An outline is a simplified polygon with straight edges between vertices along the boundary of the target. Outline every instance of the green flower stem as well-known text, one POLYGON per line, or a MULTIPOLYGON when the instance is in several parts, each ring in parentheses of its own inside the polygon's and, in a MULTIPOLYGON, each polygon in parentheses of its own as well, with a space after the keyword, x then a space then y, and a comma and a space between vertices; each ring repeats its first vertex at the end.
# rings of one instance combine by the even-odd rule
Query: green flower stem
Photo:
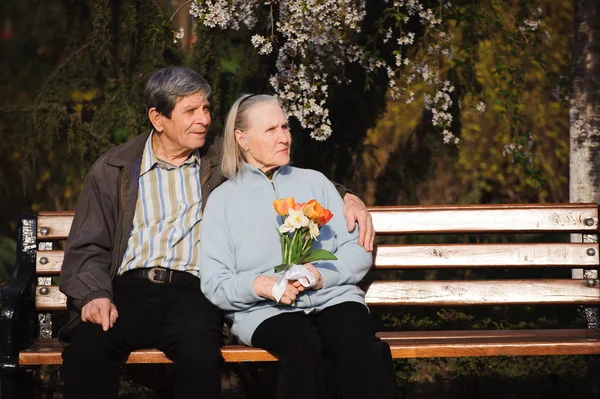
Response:
POLYGON ((312 240, 309 235, 305 241, 304 242, 301 250, 301 254, 304 255, 307 249, 311 247, 312 241, 312 240))
POLYGON ((288 252, 288 256, 286 260, 287 265, 288 264, 292 264, 293 263, 291 257, 291 256, 294 251, 291 250, 292 249, 295 247, 297 240, 299 230, 295 230, 294 233, 291 244, 290 243, 290 251, 288 252))

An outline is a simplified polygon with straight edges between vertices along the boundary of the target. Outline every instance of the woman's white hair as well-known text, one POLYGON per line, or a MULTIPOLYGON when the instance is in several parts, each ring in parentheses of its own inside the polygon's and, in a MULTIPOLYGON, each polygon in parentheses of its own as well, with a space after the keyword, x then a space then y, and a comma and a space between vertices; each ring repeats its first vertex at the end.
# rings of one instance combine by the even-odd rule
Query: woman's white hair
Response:
POLYGON ((246 161, 243 152, 236 139, 235 132, 237 130, 244 131, 250 129, 249 113, 251 109, 259 105, 265 104, 269 104, 277 106, 281 108, 279 101, 275 96, 264 94, 244 94, 235 101, 228 113, 224 130, 224 135, 223 154, 221 166, 223 176, 227 178, 233 178, 241 169, 242 163, 246 161))

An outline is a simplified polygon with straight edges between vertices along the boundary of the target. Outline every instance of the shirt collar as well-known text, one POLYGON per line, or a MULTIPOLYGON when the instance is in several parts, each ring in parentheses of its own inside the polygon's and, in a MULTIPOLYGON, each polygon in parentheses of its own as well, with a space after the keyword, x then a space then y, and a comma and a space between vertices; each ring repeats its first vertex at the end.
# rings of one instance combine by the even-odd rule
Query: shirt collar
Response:
MULTIPOLYGON (((156 157, 152 147, 152 138, 154 134, 154 129, 149 136, 146 142, 142 156, 142 162, 140 172, 140 176, 141 176, 158 166, 164 167, 166 169, 175 169, 176 167, 156 157)), ((200 154, 199 149, 196 149, 190 156, 187 160, 182 163, 182 165, 186 165, 190 164, 199 165, 200 163, 200 154)))

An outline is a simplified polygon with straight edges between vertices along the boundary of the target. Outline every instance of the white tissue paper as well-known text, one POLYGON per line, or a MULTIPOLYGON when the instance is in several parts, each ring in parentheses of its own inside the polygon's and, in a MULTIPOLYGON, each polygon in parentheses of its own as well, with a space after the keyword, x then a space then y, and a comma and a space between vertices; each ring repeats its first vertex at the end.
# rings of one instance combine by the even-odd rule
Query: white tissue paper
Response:
POLYGON ((297 280, 306 288, 310 288, 314 286, 316 282, 316 278, 312 272, 307 269, 304 265, 298 265, 296 264, 283 271, 278 279, 272 289, 272 294, 278 304, 283 294, 287 285, 290 280, 297 280))

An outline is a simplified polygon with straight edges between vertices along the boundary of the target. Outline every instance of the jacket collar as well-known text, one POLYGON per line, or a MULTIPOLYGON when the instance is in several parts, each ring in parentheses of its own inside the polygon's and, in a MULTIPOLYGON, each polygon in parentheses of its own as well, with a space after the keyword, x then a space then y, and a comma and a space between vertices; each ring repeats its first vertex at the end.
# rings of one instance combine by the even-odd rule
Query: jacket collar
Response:
MULTIPOLYGON (((107 163, 113 166, 122 167, 132 163, 141 157, 146 143, 152 131, 148 130, 119 147, 115 148, 115 151, 107 155, 107 163)), ((207 161, 208 165, 213 166, 220 164, 221 152, 222 154, 221 138, 207 137, 206 140, 205 145, 200 148, 199 152, 203 162, 207 161)))

